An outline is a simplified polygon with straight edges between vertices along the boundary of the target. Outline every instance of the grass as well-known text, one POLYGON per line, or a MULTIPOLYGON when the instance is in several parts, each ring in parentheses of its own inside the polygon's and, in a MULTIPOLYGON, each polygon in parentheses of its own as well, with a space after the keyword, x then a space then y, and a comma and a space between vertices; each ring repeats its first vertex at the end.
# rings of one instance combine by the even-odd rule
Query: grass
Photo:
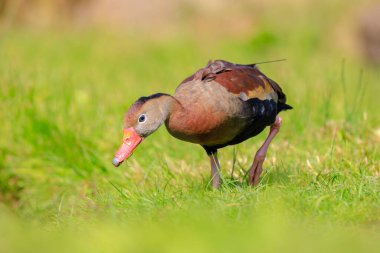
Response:
MULTIPOLYGON (((280 23, 273 23, 243 39, 203 40, 188 36, 157 40, 140 35, 124 35, 97 31, 75 32, 52 32, 8 31, 0 40, 0 134, 0 252, 68 252, 126 252, 221 252, 257 250, 261 252, 292 251, 371 252, 379 248, 380 196, 379 180, 380 168, 378 94, 379 70, 367 67, 358 59, 339 50, 339 44, 321 39, 322 31, 312 23, 298 24, 284 37, 280 23), (222 149, 220 155, 224 183, 219 191, 210 189, 208 160, 201 147, 173 139, 163 128, 143 142, 130 160, 116 170, 110 162, 121 141, 123 114, 137 97, 158 92, 171 93, 184 78, 211 59, 221 58, 235 62, 248 63, 284 58, 288 61, 263 65, 261 69, 282 86, 294 110, 283 113, 283 127, 270 148, 261 182, 258 188, 248 187, 243 177, 266 133, 237 146, 222 149)), ((331 16, 320 22, 333 22, 331 16)))

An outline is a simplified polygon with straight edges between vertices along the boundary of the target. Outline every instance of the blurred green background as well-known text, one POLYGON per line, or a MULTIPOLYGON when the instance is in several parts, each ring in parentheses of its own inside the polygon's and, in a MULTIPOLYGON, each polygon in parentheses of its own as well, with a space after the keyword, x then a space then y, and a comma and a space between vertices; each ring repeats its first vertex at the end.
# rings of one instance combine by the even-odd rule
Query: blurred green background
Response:
POLYGON ((380 70, 377 57, 380 33, 376 1, 308 0, 226 1, 189 1, 55 0, 0 0, 0 252, 268 252, 376 252, 380 247, 380 116, 379 112, 380 70), (201 147, 174 139, 162 128, 142 143, 131 158, 118 169, 110 164, 122 137, 123 115, 134 100, 141 96, 159 92, 172 93, 180 82, 212 59, 222 59, 239 63, 252 63, 283 58, 288 61, 261 65, 261 70, 280 84, 294 110, 283 113, 283 128, 269 149, 261 184, 256 188, 249 187, 243 179, 256 151, 266 137, 266 132, 235 147, 228 147, 220 151, 223 180, 222 189, 215 191, 210 188, 208 158, 201 147))

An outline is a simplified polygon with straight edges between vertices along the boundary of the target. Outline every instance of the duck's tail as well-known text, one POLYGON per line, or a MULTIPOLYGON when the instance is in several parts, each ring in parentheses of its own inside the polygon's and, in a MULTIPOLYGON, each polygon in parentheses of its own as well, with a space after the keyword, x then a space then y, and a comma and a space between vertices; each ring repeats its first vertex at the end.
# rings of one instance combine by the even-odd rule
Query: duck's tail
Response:
POLYGON ((293 107, 285 103, 279 103, 277 109, 278 107, 278 112, 283 111, 289 110, 293 109, 293 107))

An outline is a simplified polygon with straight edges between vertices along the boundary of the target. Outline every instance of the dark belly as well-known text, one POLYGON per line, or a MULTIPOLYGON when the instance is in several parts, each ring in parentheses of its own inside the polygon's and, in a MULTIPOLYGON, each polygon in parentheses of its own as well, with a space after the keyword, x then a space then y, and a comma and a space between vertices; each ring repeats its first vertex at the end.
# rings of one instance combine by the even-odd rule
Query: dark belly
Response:
POLYGON ((250 118, 246 120, 246 124, 237 135, 233 138, 226 142, 215 145, 202 145, 206 150, 207 152, 214 151, 220 148, 230 145, 234 145, 242 142, 259 134, 268 126, 274 123, 276 116, 278 113, 277 107, 277 103, 272 100, 260 100, 255 98, 245 101, 246 110, 251 112, 250 118))

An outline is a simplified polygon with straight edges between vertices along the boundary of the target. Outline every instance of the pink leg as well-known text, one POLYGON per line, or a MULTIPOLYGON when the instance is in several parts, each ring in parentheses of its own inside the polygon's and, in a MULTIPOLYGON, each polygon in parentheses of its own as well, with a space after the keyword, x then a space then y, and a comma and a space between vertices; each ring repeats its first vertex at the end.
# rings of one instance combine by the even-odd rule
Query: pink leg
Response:
POLYGON ((256 186, 259 182, 259 178, 262 172, 262 166, 266 156, 267 150, 270 144, 273 139, 277 134, 279 131, 282 122, 282 118, 278 116, 276 116, 276 118, 275 122, 271 125, 269 134, 267 138, 264 143, 256 153, 255 157, 250 169, 249 173, 248 184, 256 186))
POLYGON ((211 167, 212 184, 215 189, 219 188, 220 182, 220 167, 219 162, 217 158, 217 153, 216 151, 209 154, 210 161, 211 167))

